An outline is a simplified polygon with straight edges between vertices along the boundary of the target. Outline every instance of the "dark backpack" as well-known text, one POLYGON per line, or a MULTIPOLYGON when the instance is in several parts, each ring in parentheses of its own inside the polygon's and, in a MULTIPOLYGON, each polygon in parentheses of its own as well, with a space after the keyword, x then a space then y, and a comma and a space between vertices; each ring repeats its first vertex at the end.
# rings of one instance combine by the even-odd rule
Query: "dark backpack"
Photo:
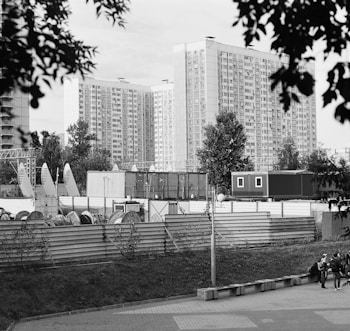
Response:
POLYGON ((337 260, 334 259, 330 261, 330 267, 333 273, 334 272, 339 272, 339 264, 337 260))

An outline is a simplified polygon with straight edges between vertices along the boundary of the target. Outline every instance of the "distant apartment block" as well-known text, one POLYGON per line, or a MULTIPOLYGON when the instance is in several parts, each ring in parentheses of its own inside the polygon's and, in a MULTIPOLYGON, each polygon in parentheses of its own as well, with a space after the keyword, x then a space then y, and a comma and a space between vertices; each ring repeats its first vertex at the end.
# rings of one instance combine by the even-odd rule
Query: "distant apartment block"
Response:
POLYGON ((174 109, 174 99, 173 92, 174 88, 173 83, 167 83, 158 86, 154 86, 151 88, 152 92, 154 112, 154 148, 155 154, 154 165, 156 170, 163 171, 173 170, 175 157, 174 153, 175 143, 174 109))
POLYGON ((92 142, 93 146, 103 149, 109 150, 114 161, 128 162, 133 163, 154 161, 154 119, 151 87, 132 84, 122 81, 113 81, 99 80, 91 78, 74 78, 64 82, 64 124, 65 128, 81 119, 88 123, 90 133, 96 135, 96 140, 92 142))
MULTIPOLYGON (((205 138, 204 127, 208 124, 215 124, 216 115, 223 112, 234 112, 245 128, 247 139, 245 154, 251 158, 255 166, 255 170, 271 170, 277 161, 277 153, 283 142, 288 137, 292 137, 298 149, 301 154, 308 154, 317 148, 315 96, 305 97, 298 94, 301 103, 293 103, 289 112, 285 114, 279 101, 280 86, 271 92, 269 76, 283 65, 288 63, 287 57, 280 58, 276 55, 219 43, 211 39, 198 42, 174 46, 174 74, 175 154, 174 159, 177 170, 189 170, 196 166, 196 150, 202 146, 202 142, 205 138)), ((314 72, 314 67, 310 66, 309 71, 314 72)))
MULTIPOLYGON (((290 110, 285 114, 279 100, 280 86, 271 92, 269 76, 289 61, 286 57, 281 57, 268 53, 222 44, 209 39, 198 42, 174 46, 174 83, 168 83, 157 86, 145 86, 130 84, 123 81, 107 81, 88 78, 84 80, 77 78, 65 82, 65 129, 80 118, 88 122, 91 132, 96 135, 95 146, 110 150, 114 160, 134 164, 142 164, 143 170, 153 164, 158 171, 195 171, 199 166, 196 153, 205 138, 204 127, 209 124, 215 124, 217 114, 225 112, 234 112, 245 128, 247 139, 245 154, 251 158, 257 171, 272 170, 277 162, 278 151, 286 138, 292 137, 301 155, 307 155, 317 148, 315 96, 307 97, 297 94, 301 103, 292 103, 290 110)), ((307 70, 315 72, 312 64, 307 70)))

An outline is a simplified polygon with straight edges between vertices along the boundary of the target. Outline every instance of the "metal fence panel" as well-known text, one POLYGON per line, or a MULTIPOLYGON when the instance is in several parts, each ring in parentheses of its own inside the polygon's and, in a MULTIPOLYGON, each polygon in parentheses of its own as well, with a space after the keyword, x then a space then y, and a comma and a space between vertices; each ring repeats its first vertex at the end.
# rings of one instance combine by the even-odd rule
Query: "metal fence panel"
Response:
MULTIPOLYGON (((108 259, 121 256, 122 248, 127 246, 129 238, 135 239, 137 243, 134 247, 136 254, 148 254, 180 251, 185 249, 198 250, 210 247, 210 240, 212 215, 199 214, 175 215, 164 215, 164 222, 137 223, 134 225, 125 223, 121 224, 106 224, 71 226, 44 227, 43 221, 35 221, 31 222, 38 231, 42 230, 48 241, 48 249, 49 253, 46 258, 45 264, 78 261, 108 259)), ((310 217, 270 218, 270 212, 242 212, 240 213, 216 213, 214 217, 216 238, 218 247, 232 247, 236 248, 249 247, 257 247, 285 241, 293 242, 314 240, 316 228, 314 219, 310 217)), ((9 235, 21 226, 22 222, 14 221, 0 221, 0 239, 4 239, 4 234, 9 235)), ((0 253, 0 268, 6 267, 6 260, 0 253)))

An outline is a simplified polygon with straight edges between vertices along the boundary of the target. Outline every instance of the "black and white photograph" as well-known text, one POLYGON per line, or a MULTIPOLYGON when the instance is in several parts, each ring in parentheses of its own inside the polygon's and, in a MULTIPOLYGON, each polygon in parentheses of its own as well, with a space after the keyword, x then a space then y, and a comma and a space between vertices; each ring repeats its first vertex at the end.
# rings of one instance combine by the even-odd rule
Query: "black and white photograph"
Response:
POLYGON ((0 331, 180 331, 185 330, 346 331, 350 329, 350 107, 350 3, 344 0, 0 0, 0 331))

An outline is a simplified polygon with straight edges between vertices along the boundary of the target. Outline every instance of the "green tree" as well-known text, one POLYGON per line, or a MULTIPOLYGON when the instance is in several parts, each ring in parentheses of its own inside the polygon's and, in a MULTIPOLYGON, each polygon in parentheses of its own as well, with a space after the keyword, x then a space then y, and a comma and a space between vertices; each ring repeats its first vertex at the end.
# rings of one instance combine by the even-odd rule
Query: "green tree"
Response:
POLYGON ((80 159, 87 158, 90 152, 92 146, 91 141, 96 139, 94 135, 89 133, 89 128, 88 123, 80 119, 79 119, 76 124, 73 124, 68 127, 67 131, 69 135, 68 143, 70 152, 67 158, 68 162, 74 162, 80 159))
MULTIPOLYGON (((337 168, 334 160, 330 159, 327 154, 326 150, 322 149, 323 148, 318 148, 309 155, 304 158, 303 162, 306 170, 310 171, 314 173, 314 181, 317 186, 317 190, 318 194, 322 196, 321 191, 327 191, 329 187, 333 186, 333 179, 337 172, 337 168)), ((327 195, 327 193, 324 194, 327 195)))
POLYGON ((57 168, 62 172, 63 164, 62 155, 62 151, 61 142, 59 136, 54 133, 49 134, 46 130, 41 132, 42 137, 41 150, 40 156, 37 160, 37 166, 41 167, 46 161, 52 177, 55 181, 56 176, 57 168))
MULTIPOLYGON (((314 79, 311 73, 306 70, 304 64, 315 59, 311 54, 314 49, 315 43, 322 48, 325 61, 331 54, 343 55, 350 40, 350 26, 349 22, 350 12, 349 2, 341 0, 314 1, 296 0, 290 1, 260 0, 233 0, 237 5, 239 13, 234 25, 241 23, 244 29, 244 37, 246 46, 257 40, 268 31, 272 33, 271 50, 280 55, 285 54, 289 56, 288 66, 283 66, 271 76, 273 90, 280 82, 282 86, 282 91, 280 95, 285 110, 289 109, 292 100, 299 101, 294 89, 295 87, 303 94, 307 96, 313 94, 314 79)), ((349 61, 339 61, 328 73, 328 79, 329 87, 323 95, 324 106, 335 100, 341 101, 335 109, 335 117, 342 123, 346 120, 350 120, 350 80, 348 73, 350 66, 349 61)))
POLYGON ((104 149, 94 149, 90 154, 86 161, 87 167, 86 165, 87 170, 107 171, 111 170, 111 164, 110 159, 111 155, 110 152, 104 149))
POLYGON ((15 183, 17 183, 17 175, 16 171, 10 161, 6 160, 1 160, 0 163, 0 185, 7 185, 15 183))
POLYGON ((328 157, 327 153, 324 149, 320 148, 311 153, 305 160, 306 169, 314 173, 314 178, 317 183, 317 188, 318 192, 325 191, 329 190, 332 191, 332 189, 340 190, 343 195, 350 196, 350 167, 344 159, 340 159, 338 163, 334 158, 328 157))
POLYGON ((282 148, 279 150, 278 155, 277 169, 280 170, 296 170, 301 168, 301 163, 299 159, 299 152, 296 147, 293 138, 289 137, 285 140, 285 141, 282 148))
POLYGON ((349 197, 350 195, 350 168, 346 161, 347 160, 341 159, 339 160, 338 169, 338 173, 335 182, 336 187, 337 187, 341 189, 344 196, 349 197))
POLYGON ((78 120, 76 124, 70 125, 67 131, 69 134, 68 145, 65 152, 66 156, 66 160, 70 165, 76 181, 80 191, 83 192, 86 188, 87 170, 110 170, 111 168, 109 151, 92 147, 91 141, 96 140, 95 135, 89 133, 88 123, 82 120, 78 120))
POLYGON ((37 131, 34 131, 30 133, 31 137, 30 147, 35 148, 41 148, 42 146, 41 144, 39 135, 37 131))
MULTIPOLYGON (((69 0, 50 1, 36 0, 23 0, 19 1, 13 0, 2 1, 2 23, 0 45, 0 66, 1 70, 0 83, 0 95, 11 92, 15 87, 30 95, 30 103, 33 108, 37 108, 39 104, 39 99, 44 96, 41 86, 45 84, 50 87, 52 81, 57 80, 63 82, 65 75, 77 73, 84 76, 92 71, 95 66, 93 59, 97 48, 86 45, 80 40, 75 38, 69 30, 68 23, 70 15, 69 0)), ((122 27, 124 23, 123 15, 128 11, 129 0, 86 0, 85 2, 94 2, 97 16, 103 15, 108 19, 122 27)), ((3 107, 2 110, 12 115, 11 109, 3 107)))
POLYGON ((224 113, 217 116, 215 125, 208 125, 205 129, 206 138, 203 142, 203 147, 197 151, 197 156, 200 162, 200 171, 208 172, 209 176, 209 184, 216 186, 225 193, 231 191, 231 171, 253 170, 253 166, 248 157, 244 157, 244 153, 246 138, 243 126, 238 122, 234 113, 224 113))

